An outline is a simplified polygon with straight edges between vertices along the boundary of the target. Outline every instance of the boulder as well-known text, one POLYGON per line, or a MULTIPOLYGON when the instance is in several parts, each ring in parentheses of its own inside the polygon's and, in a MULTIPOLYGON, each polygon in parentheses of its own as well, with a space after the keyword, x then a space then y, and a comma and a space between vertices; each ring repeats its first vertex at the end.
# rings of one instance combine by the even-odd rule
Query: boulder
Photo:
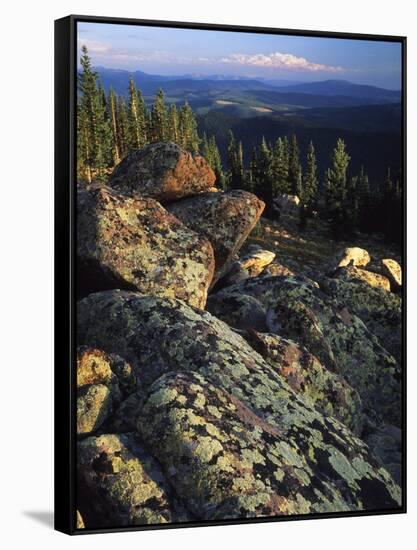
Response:
POLYGON ((215 273, 212 285, 228 270, 230 264, 262 214, 265 204, 252 194, 241 190, 235 190, 230 192, 218 193, 206 193, 193 198, 185 199, 172 204, 167 207, 169 211, 187 226, 209 240, 213 246, 215 258, 215 273))
POLYGON ((386 350, 401 364, 402 342, 401 336, 402 326, 402 298, 396 294, 387 291, 379 287, 372 287, 368 283, 358 279, 347 280, 324 278, 320 282, 321 288, 336 301, 339 305, 347 308, 349 312, 354 314, 362 320, 370 332, 375 335, 386 350))
POLYGON ((361 268, 353 266, 348 266, 337 269, 333 276, 343 280, 352 281, 359 281, 365 283, 370 286, 374 288, 380 288, 384 290, 389 292, 391 288, 390 282, 388 278, 381 274, 361 268))
MULTIPOLYGON (((227 287, 216 294, 217 299, 236 296, 243 294, 250 295, 257 299, 267 311, 267 324, 269 331, 293 340, 304 346, 320 360, 324 367, 331 371, 340 373, 351 386, 357 390, 362 400, 365 411, 371 416, 381 418, 392 424, 399 425, 401 421, 401 367, 392 355, 387 351, 378 338, 364 323, 359 317, 349 310, 344 299, 336 293, 330 296, 321 290, 317 284, 304 277, 258 277, 227 287)), ((380 290, 367 287, 372 291, 380 290)), ((385 295, 393 296, 390 292, 385 295)))
POLYGON ((79 507, 84 513, 89 528, 107 527, 112 526, 117 527, 148 524, 157 524, 178 521, 185 521, 190 518, 178 504, 166 482, 157 461, 149 455, 136 434, 102 434, 104 435, 90 437, 78 443, 78 477, 79 507))
POLYGON ((348 247, 336 254, 335 258, 332 261, 331 269, 336 269, 342 267, 346 267, 351 265, 356 266, 366 266, 371 260, 369 253, 365 250, 361 248, 357 247, 348 247))
POLYGON ((381 262, 381 267, 382 271, 390 281, 394 288, 400 288, 402 285, 402 270, 400 264, 394 260, 390 259, 382 259, 381 262))
POLYGON ((129 392, 134 391, 136 383, 130 367, 123 359, 115 354, 108 354, 98 349, 83 346, 78 349, 77 360, 77 434, 85 436, 98 430, 102 425, 112 414, 115 408, 129 392))
POLYGON ((248 278, 257 276, 275 259, 275 253, 268 250, 264 250, 259 248, 246 254, 236 261, 232 263, 229 269, 223 278, 226 284, 232 284, 248 278))
POLYGON ((184 197, 191 196, 207 191, 215 185, 215 174, 205 159, 199 155, 194 155, 182 149, 176 144, 172 142, 159 142, 150 144, 129 154, 115 167, 108 184, 119 193, 135 198, 150 197, 164 203, 184 197))
POLYGON ((273 207, 276 212, 280 215, 286 216, 291 215, 293 216, 298 214, 300 203, 300 198, 296 195, 284 194, 275 198, 273 202, 273 207))
POLYGON ((270 365, 239 335, 209 313, 189 306, 181 301, 116 290, 89 295, 78 304, 78 335, 81 342, 87 341, 128 358, 141 377, 145 395, 137 419, 137 429, 148 451, 159 460, 163 473, 188 510, 199 519, 236 518, 283 514, 382 509, 399 507, 401 497, 400 490, 388 473, 370 453, 366 445, 342 423, 332 416, 325 416, 302 396, 293 391, 285 379, 270 365))
POLYGON ((122 288, 136 290, 146 294, 164 295, 178 298, 198 307, 204 308, 208 289, 212 279, 214 268, 214 259, 212 247, 207 239, 191 230, 183 224, 154 200, 149 198, 137 199, 117 195, 105 188, 84 190, 78 194, 77 242, 78 268, 78 284, 81 296, 97 290, 113 288, 122 288))
POLYGON ((242 294, 229 297, 215 294, 208 297, 206 309, 215 316, 225 322, 230 326, 236 329, 245 330, 253 329, 264 332, 267 328, 266 323, 266 311, 262 304, 256 299, 249 295, 242 294))
POLYGON ((274 262, 265 267, 261 274, 263 276, 292 276, 295 274, 294 273, 291 269, 275 260, 274 262))
POLYGON ((271 333, 261 333, 253 330, 245 333, 244 337, 253 348, 283 377, 294 391, 303 395, 326 415, 333 416, 345 424, 355 433, 360 435, 362 428, 362 404, 358 394, 340 375, 330 372, 321 364, 319 360, 306 349, 295 342, 271 333))

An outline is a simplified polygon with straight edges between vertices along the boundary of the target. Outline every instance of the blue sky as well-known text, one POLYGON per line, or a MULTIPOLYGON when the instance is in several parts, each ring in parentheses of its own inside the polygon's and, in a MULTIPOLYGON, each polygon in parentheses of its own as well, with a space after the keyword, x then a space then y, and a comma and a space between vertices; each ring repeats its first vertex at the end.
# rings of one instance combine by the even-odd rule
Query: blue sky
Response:
POLYGON ((329 38, 270 35, 248 33, 150 27, 101 23, 78 23, 78 46, 86 44, 94 65, 131 71, 140 70, 151 74, 174 75, 192 74, 201 75, 211 75, 215 74, 301 81, 313 81, 329 79, 344 79, 352 82, 375 85, 398 90, 401 86, 401 44, 397 43, 329 38))

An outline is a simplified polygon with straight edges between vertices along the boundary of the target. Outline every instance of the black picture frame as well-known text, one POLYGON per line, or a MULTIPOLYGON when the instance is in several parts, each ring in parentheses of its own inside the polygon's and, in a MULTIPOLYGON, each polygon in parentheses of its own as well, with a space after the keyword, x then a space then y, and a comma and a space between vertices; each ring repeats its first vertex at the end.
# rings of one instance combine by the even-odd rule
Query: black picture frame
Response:
POLYGON ((406 216, 407 166, 406 150, 407 136, 406 116, 407 94, 406 37, 321 31, 316 31, 169 21, 75 15, 71 15, 55 21, 55 400, 55 530, 72 535, 81 534, 180 528, 204 526, 278 522, 312 519, 367 516, 406 513, 407 487, 406 453, 407 449, 406 387, 406 304, 407 290, 406 216), (402 444, 402 506, 391 510, 329 513, 212 521, 204 521, 93 529, 76 529, 76 390, 75 367, 76 334, 75 267, 76 223, 75 200, 76 134, 77 54, 76 28, 78 22, 106 23, 191 29, 286 35, 309 37, 325 37, 358 40, 394 42, 400 43, 402 47, 402 135, 403 191, 402 210, 403 214, 402 243, 403 277, 402 342, 403 349, 402 392, 403 435, 402 444))

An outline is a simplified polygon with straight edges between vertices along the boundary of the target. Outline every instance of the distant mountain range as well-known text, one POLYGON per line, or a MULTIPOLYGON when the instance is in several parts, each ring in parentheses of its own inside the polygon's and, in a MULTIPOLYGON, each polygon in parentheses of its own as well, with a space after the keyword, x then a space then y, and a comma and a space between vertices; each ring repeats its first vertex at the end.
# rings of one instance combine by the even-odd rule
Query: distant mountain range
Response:
POLYGON ((401 92, 365 85, 356 84, 343 80, 331 80, 303 83, 298 82, 292 83, 287 80, 255 79, 247 77, 238 78, 228 75, 212 75, 208 76, 196 75, 168 76, 150 74, 140 71, 129 72, 125 70, 96 67, 104 87, 107 91, 111 87, 117 94, 127 95, 129 77, 132 76, 137 87, 141 89, 144 95, 148 97, 153 96, 159 88, 163 89, 167 96, 179 102, 192 99, 202 99, 202 94, 213 98, 227 94, 227 98, 238 99, 240 94, 252 95, 256 90, 257 100, 265 100, 269 103, 292 105, 304 107, 329 107, 352 106, 371 104, 397 103, 401 101, 401 92), (264 91, 269 93, 264 93, 263 97, 258 93, 264 91))

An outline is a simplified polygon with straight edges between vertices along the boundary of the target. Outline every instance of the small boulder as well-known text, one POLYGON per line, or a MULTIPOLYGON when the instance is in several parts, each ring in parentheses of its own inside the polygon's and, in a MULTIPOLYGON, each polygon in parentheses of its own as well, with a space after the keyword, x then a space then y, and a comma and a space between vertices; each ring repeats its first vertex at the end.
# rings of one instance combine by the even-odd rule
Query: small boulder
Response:
POLYGON ((291 269, 277 261, 274 261, 274 262, 265 267, 261 274, 263 276, 294 276, 294 272, 291 269))
POLYGON ((346 267, 340 268, 335 272, 334 276, 340 279, 355 281, 360 281, 374 288, 380 288, 386 291, 390 291, 391 287, 389 279, 383 275, 375 272, 366 270, 362 268, 357 267, 350 265, 346 267))
POLYGON ((332 263, 333 270, 342 267, 346 267, 350 265, 357 266, 366 266, 371 260, 369 253, 365 250, 361 248, 357 247, 349 247, 341 251, 336 255, 332 263))
POLYGON ((78 451, 79 505, 80 509, 85 508, 89 518, 88 524, 89 528, 151 524, 157 524, 178 521, 186 521, 190 519, 183 511, 176 501, 156 460, 148 454, 141 442, 135 434, 105 434, 95 437, 90 437, 78 443, 77 447, 78 451))
POLYGON ((213 171, 205 159, 199 155, 194 155, 182 149, 176 144, 172 142, 159 142, 150 144, 129 154, 115 167, 108 184, 119 193, 133 197, 151 197, 163 203, 184 197, 191 196, 207 191, 213 187, 216 179, 213 171))
POLYGON ((248 278, 258 276, 264 269, 267 266, 275 259, 275 253, 260 248, 250 252, 242 257, 231 265, 228 271, 223 278, 225 284, 232 284, 248 278))
POLYGON ((214 269, 214 258, 212 246, 208 240, 187 227, 154 200, 150 198, 136 199, 118 195, 104 188, 84 190, 78 194, 78 215, 77 222, 78 286, 81 296, 103 289, 118 288, 136 290, 145 294, 165 295, 178 298, 198 307, 204 308, 214 269))
POLYGON ((187 226, 209 240, 213 246, 215 258, 215 272, 212 285, 228 270, 230 264, 260 217, 264 209, 265 204, 253 194, 240 190, 235 190, 230 192, 218 193, 207 193, 170 204, 167 209, 187 226))
POLYGON ((381 267, 382 271, 391 282, 394 288, 400 288, 402 285, 402 270, 400 264, 394 260, 390 259, 382 259, 381 262, 381 267))
POLYGON ((273 208, 278 214, 283 216, 290 215, 297 215, 299 210, 300 202, 300 198, 296 195, 283 194, 275 198, 273 202, 273 208))
POLYGON ((94 432, 111 416, 116 406, 121 402, 123 398, 135 389, 136 383, 129 364, 116 354, 107 354, 101 350, 82 345, 78 350, 77 359, 77 434, 85 436, 94 432))
POLYGON ((76 524, 76 528, 79 529, 84 529, 85 527, 83 519, 79 511, 77 510, 76 524))

